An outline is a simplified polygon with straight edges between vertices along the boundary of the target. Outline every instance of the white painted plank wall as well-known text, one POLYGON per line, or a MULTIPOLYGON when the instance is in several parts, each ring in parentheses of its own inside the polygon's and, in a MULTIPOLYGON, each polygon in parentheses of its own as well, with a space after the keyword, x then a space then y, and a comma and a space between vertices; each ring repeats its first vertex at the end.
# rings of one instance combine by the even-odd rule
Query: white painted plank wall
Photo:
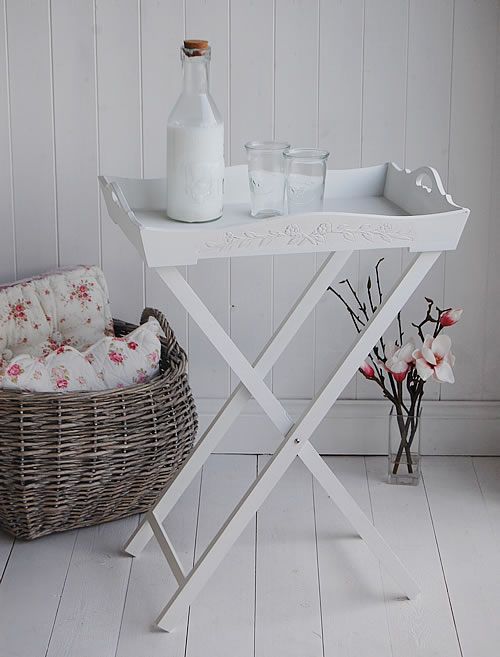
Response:
POLYGON ((93 26, 93 3, 76 0, 53 0, 51 5, 54 91, 54 123, 56 170, 57 206, 59 233, 59 261, 61 265, 100 262, 100 192, 96 183, 95 172, 98 165, 96 106, 95 42, 93 26))
MULTIPOLYGON (((415 168, 426 164, 435 167, 440 173, 447 189, 448 174, 450 110, 453 27, 453 0, 423 0, 410 3, 407 75, 407 97, 405 143, 405 167, 415 168)), ((423 285, 424 294, 419 290, 411 297, 402 314, 403 320, 407 326, 417 318, 424 317, 426 308, 425 295, 431 297, 440 308, 444 307, 444 288, 446 255, 443 255, 428 274, 423 285)), ((427 398, 438 399, 440 395, 440 386, 431 384, 426 391, 427 398)), ((447 297, 446 303, 457 306, 462 303, 458 294, 455 298, 447 297)), ((411 254, 405 254, 403 259, 406 264, 410 260, 411 254)))
MULTIPOLYGON (((322 0, 320 7, 319 114, 318 143, 330 151, 332 166, 340 168, 352 168, 361 166, 362 124, 364 10, 364 0, 357 0, 347 3, 342 0, 322 0)), ((353 326, 350 318, 330 291, 325 295, 316 308, 315 317, 315 391, 319 390, 331 372, 333 363, 339 362, 353 341, 353 326)), ((359 253, 353 253, 342 273, 341 278, 349 278, 354 287, 358 287, 359 253)), ((343 398, 355 398, 357 378, 355 376, 342 395, 343 398)), ((318 255, 318 265, 328 256, 318 255)))
MULTIPOLYGON (((210 41, 213 51, 210 78, 211 89, 225 123, 225 159, 229 160, 230 131, 228 131, 229 121, 229 81, 230 59, 229 36, 229 3, 225 0, 185 0, 185 25, 186 35, 195 36, 203 33, 204 37, 210 41)), ((219 398, 228 397, 230 382, 230 371, 211 344, 193 321, 189 319, 189 334, 190 372, 192 387, 195 395, 219 398)), ((230 288, 229 273, 230 265, 228 260, 205 261, 194 267, 188 267, 188 279, 198 293, 223 327, 228 331, 230 319, 230 288)), ((165 123, 171 108, 166 107, 165 112, 165 123)))
MULTIPOLYGON (((153 0, 143 0, 140 6, 142 51, 142 109, 143 121, 142 125, 144 177, 163 177, 166 164, 166 140, 165 107, 174 106, 182 79, 181 69, 179 63, 179 45, 184 35, 184 0, 172 0, 168 3, 160 3, 153 0)), ((146 305, 162 310, 168 317, 174 331, 183 345, 187 345, 187 315, 175 298, 167 289, 153 270, 146 270, 146 305)), ((180 269, 186 276, 186 267, 180 269)))
MULTIPOLYGON (((362 142, 361 161, 363 167, 390 160, 403 164, 405 153, 406 93, 408 49, 408 30, 409 0, 380 0, 365 3, 364 38, 364 56, 362 142)), ((401 271, 403 254, 399 251, 376 250, 360 253, 359 280, 359 288, 364 291, 368 275, 373 275, 373 266, 381 256, 385 258, 381 272, 382 287, 387 293, 401 271)), ((374 397, 373 384, 358 375, 357 398, 370 398, 374 397)))
MULTIPOLYGON (((7 0, 6 22, 7 28, 7 49, 9 73, 8 85, 10 108, 10 127, 12 146, 12 168, 16 239, 17 275, 23 277, 54 266, 58 261, 58 235, 56 217, 56 192, 54 170, 54 130, 50 8, 48 3, 23 0, 7 0)), ((3 86, 2 95, 6 95, 7 89, 3 86)))
MULTIPOLYGON (((0 283, 60 265, 81 261, 102 263, 108 278, 116 316, 135 321, 145 301, 166 310, 182 342, 190 348, 192 385, 198 398, 222 399, 236 380, 152 273, 144 273, 142 262, 111 222, 98 196, 97 172, 134 176, 160 176, 165 158, 164 123, 180 86, 179 44, 184 35, 208 37, 213 45, 212 90, 226 121, 226 159, 233 164, 244 161, 243 143, 250 138, 288 138, 296 144, 322 144, 331 150, 331 167, 366 165, 392 158, 411 167, 426 163, 436 165, 458 202, 472 207, 471 220, 458 253, 443 258, 408 308, 419 308, 425 292, 467 309, 461 324, 455 328, 458 384, 433 391, 431 397, 447 399, 500 399, 498 360, 500 330, 494 301, 500 290, 497 261, 500 157, 498 118, 499 114, 498 0, 378 0, 374 2, 330 0, 67 0, 0 0, 0 283)), ((273 259, 264 257, 235 262, 208 262, 187 271, 188 278, 249 357, 254 357, 321 258, 299 256, 273 259)), ((282 398, 310 398, 351 341, 351 328, 336 300, 328 294, 271 374, 274 390, 282 398)), ((361 285, 376 255, 354 257, 347 270, 355 285, 361 285)), ((360 379, 345 392, 349 398, 375 398, 378 391, 360 379)), ((386 279, 398 273, 405 258, 393 253, 387 261, 386 279)))
MULTIPOLYGON (((497 0, 482 0, 472 3, 467 0, 455 0, 453 62, 451 88, 451 108, 449 178, 449 189, 458 201, 471 208, 471 220, 466 228, 455 256, 446 257, 445 298, 458 299, 467 310, 457 334, 456 351, 461 357, 457 367, 458 380, 453 389, 443 387, 442 398, 477 399, 484 397, 483 361, 477 363, 477 352, 471 338, 478 330, 482 344, 483 356, 490 347, 483 342, 485 332, 484 313, 486 305, 488 237, 489 223, 498 224, 499 218, 491 209, 492 186, 498 187, 499 180, 492 177, 494 118, 500 107, 495 107, 495 77, 497 58, 499 4, 497 0), (477 321, 482 318, 479 327, 477 321)), ((491 301, 495 303, 498 292, 490 289, 491 301)))
MULTIPOLYGON (((318 122, 318 57, 319 35, 319 0, 276 0, 275 49, 275 138, 293 143, 297 146, 316 145, 318 122)), ((273 387, 275 394, 280 397, 312 397, 314 388, 314 316, 311 316, 303 325, 274 368, 273 387)), ((274 319, 275 328, 282 321, 294 300, 298 297, 315 271, 316 258, 311 254, 275 256, 273 277, 274 319)))
MULTIPOLYGON (((231 66, 230 79, 230 164, 238 164, 246 162, 244 144, 251 139, 268 140, 273 138, 274 110, 274 4, 268 0, 257 0, 253 2, 241 2, 231 4, 230 47, 231 66)), ((230 320, 232 338, 240 345, 245 356, 253 361, 273 333, 273 259, 264 255, 247 258, 237 258, 230 262, 230 320)), ((236 382, 233 374, 232 385, 236 382)))
MULTIPOLYGON (((101 173, 133 177, 139 177, 143 174, 142 153, 142 110, 141 95, 142 81, 140 61, 141 43, 139 27, 139 6, 135 0, 96 0, 97 97, 98 101, 99 165, 101 173)), ((144 306, 144 275, 142 260, 116 225, 111 222, 102 203, 101 221, 102 245, 102 263, 107 279, 115 315, 126 320, 137 320, 138 310, 144 306)))
POLYGON ((15 256, 16 254, 14 236, 12 172, 11 160, 10 101, 8 90, 8 57, 6 35, 6 9, 5 0, 0 3, 0 38, 3 42, 0 48, 0 87, 2 91, 0 99, 0 229, 2 236, 0 243, 0 275, 4 281, 13 279, 16 275, 15 256))

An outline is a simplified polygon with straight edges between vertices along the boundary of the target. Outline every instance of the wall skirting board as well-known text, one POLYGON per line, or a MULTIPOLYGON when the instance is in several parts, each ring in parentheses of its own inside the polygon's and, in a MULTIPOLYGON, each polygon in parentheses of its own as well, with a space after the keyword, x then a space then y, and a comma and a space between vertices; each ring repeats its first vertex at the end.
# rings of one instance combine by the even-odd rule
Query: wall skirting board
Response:
MULTIPOLYGON (((422 453, 428 455, 500 455, 500 401, 428 401, 424 406, 422 425, 422 453)), ((389 406, 385 401, 357 400, 340 400, 331 410, 316 432, 312 442, 321 454, 349 454, 372 455, 385 454, 387 449, 388 416, 389 406)), ((281 436, 252 399, 243 413, 236 421, 218 448, 218 453, 242 453, 261 454, 272 453, 278 445, 281 436)), ((197 406, 200 418, 200 435, 222 404, 222 399, 197 399, 197 406)), ((310 402, 306 400, 281 400, 291 417, 298 418, 310 402)))

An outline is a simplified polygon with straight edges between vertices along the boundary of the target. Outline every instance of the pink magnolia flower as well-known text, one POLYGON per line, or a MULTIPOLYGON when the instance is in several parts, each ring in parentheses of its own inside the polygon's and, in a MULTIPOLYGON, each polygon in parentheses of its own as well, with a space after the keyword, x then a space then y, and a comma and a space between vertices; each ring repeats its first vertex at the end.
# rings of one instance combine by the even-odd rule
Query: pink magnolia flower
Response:
POLYGON ((442 314, 439 321, 442 326, 449 326, 453 325, 459 321, 463 312, 463 308, 458 308, 454 309, 451 309, 442 314))
POLYGON ((395 344, 391 345, 386 349, 387 357, 384 367, 393 376, 396 381, 401 382, 403 381, 414 362, 413 353, 415 346, 413 341, 410 341, 401 347, 399 347, 395 344))
POLYGON ((454 376, 452 368, 455 362, 455 358, 451 351, 451 339, 446 335, 442 334, 435 338, 430 335, 426 335, 423 345, 421 350, 415 350, 413 354, 419 376, 425 381, 432 376, 436 380, 440 382, 445 382, 454 383, 454 376))
POLYGON ((373 379, 375 375, 375 371, 373 367, 370 364, 365 361, 364 360, 361 366, 360 365, 359 371, 368 379, 373 379))

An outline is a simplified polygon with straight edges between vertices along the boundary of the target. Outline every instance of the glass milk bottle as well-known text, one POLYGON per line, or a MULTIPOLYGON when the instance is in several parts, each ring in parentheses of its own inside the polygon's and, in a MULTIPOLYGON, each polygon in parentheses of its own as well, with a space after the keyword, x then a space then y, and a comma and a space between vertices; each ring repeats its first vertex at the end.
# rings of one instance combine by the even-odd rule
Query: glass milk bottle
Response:
POLYGON ((173 219, 186 222, 202 222, 211 221, 220 217, 223 209, 224 149, 224 125, 218 110, 209 92, 209 78, 210 48, 207 41, 195 40, 186 40, 181 48, 181 56, 184 77, 183 90, 169 117, 167 127, 167 215, 173 219))

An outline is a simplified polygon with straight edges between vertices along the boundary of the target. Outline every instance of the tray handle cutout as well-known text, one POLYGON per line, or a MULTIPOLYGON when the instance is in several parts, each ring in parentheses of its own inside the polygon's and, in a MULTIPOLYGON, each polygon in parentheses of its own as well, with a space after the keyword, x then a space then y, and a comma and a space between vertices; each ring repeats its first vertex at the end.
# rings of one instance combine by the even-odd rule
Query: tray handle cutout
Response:
POLYGON ((110 181, 106 176, 99 176, 99 180, 109 214, 113 221, 117 223, 115 212, 125 213, 134 224, 140 227, 140 225, 130 207, 117 181, 110 181))
POLYGON ((437 192, 441 195, 446 197, 446 193, 438 171, 432 167, 424 166, 416 169, 411 172, 411 175, 415 177, 415 182, 416 186, 425 189, 428 193, 437 192))

